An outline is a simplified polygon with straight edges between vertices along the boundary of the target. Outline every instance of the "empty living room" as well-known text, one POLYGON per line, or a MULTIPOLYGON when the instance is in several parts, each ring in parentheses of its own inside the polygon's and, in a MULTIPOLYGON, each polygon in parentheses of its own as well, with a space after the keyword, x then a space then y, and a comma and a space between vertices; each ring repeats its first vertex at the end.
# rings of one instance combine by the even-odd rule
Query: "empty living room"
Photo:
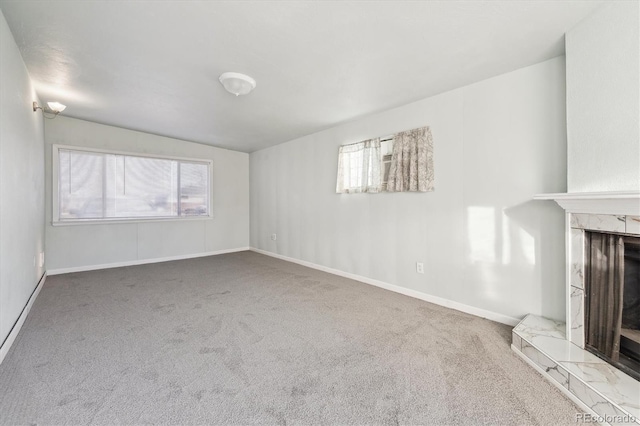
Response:
POLYGON ((640 425, 640 0, 208 1, 0 0, 0 425, 640 425))

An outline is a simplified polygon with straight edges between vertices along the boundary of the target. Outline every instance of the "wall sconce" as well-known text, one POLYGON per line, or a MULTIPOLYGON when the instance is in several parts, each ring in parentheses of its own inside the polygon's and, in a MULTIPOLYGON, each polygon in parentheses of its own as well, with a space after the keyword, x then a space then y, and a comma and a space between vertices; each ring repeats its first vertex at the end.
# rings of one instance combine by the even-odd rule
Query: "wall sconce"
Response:
POLYGON ((40 107, 35 100, 32 105, 34 113, 39 109, 43 111, 44 118, 53 119, 60 113, 66 109, 66 106, 60 103, 56 102, 47 102, 47 108, 40 107), (46 113, 53 114, 53 117, 47 117, 46 113))

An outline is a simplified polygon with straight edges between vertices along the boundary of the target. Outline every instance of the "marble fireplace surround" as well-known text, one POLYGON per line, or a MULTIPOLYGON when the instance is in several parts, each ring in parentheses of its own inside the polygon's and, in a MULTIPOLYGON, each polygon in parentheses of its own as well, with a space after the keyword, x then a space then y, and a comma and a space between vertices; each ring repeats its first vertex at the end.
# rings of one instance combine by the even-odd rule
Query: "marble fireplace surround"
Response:
POLYGON ((599 231, 640 236, 640 192, 608 192, 604 193, 581 193, 543 194, 535 196, 535 200, 554 200, 566 211, 566 292, 567 296, 566 323, 554 321, 533 315, 527 316, 513 331, 512 349, 521 356, 587 411, 598 416, 602 424, 640 424, 640 382, 627 375, 584 349, 584 307, 585 231, 599 231))

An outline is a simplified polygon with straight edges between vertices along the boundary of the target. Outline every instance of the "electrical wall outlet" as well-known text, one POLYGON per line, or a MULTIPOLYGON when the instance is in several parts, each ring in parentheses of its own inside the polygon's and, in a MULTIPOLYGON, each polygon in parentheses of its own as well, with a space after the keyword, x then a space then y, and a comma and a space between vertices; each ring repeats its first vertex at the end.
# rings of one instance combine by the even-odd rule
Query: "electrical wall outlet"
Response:
POLYGON ((424 274, 424 263, 420 262, 417 262, 416 265, 416 272, 422 274, 424 274))
POLYGON ((40 252, 39 255, 39 266, 40 268, 44 267, 45 261, 45 254, 44 252, 40 252))
POLYGON ((277 239, 277 234, 273 233, 275 234, 271 234, 271 240, 276 241, 277 239))

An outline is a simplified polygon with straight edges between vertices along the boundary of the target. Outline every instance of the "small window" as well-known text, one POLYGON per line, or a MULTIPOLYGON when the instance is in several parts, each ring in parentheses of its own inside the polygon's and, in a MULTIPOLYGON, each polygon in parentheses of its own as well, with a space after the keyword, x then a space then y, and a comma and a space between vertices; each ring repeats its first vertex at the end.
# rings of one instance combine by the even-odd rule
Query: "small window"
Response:
POLYGON ((84 150, 68 147, 54 146, 54 178, 57 185, 57 200, 54 199, 54 221, 113 220, 133 219, 178 218, 190 216, 209 216, 210 208, 210 161, 152 157, 119 153, 84 150))
POLYGON ((339 147, 336 193, 367 193, 390 192, 429 192, 434 190, 433 147, 433 139, 429 126, 422 127, 400 132, 383 138, 376 138, 339 147))

